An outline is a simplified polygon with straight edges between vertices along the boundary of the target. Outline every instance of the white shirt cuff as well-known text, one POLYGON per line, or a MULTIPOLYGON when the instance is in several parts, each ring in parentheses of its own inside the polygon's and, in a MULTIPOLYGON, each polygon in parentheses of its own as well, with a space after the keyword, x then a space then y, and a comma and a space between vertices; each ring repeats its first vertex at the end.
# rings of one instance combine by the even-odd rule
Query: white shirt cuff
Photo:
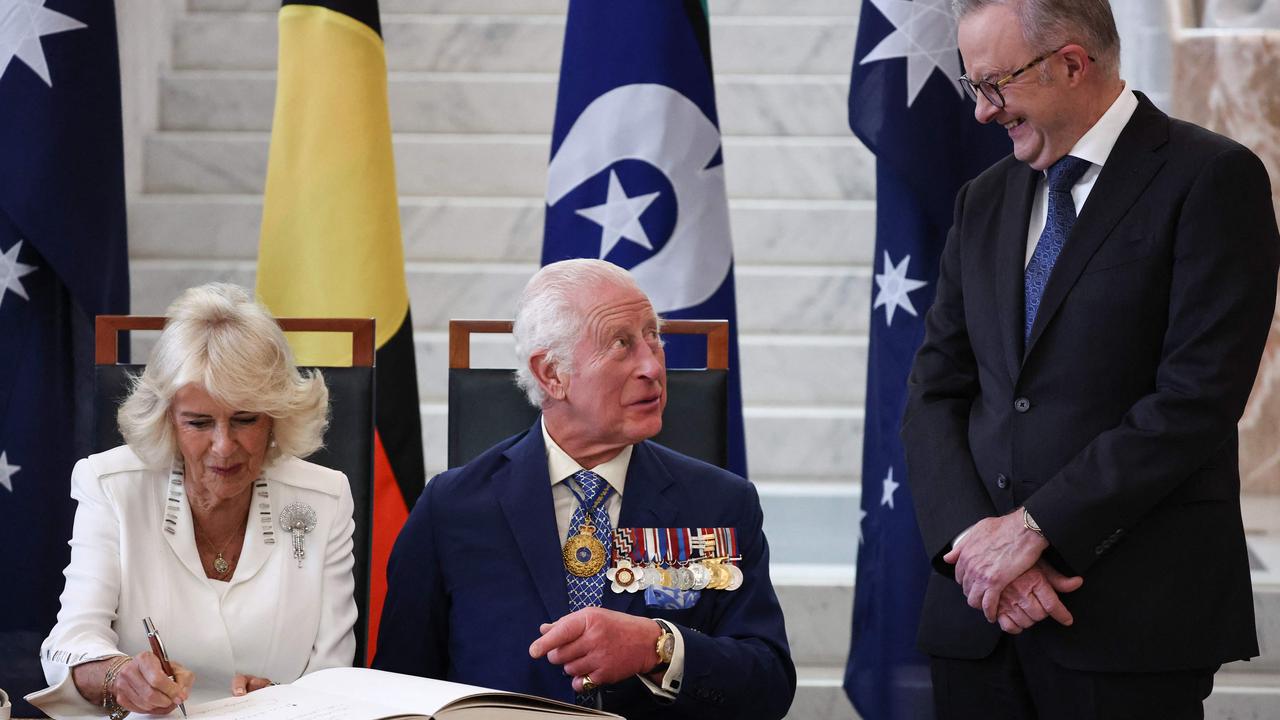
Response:
POLYGON ((671 661, 661 680, 661 685, 654 682, 644 675, 637 675, 653 695, 669 700, 674 700, 679 692, 682 684, 684 669, 684 647, 682 635, 678 627, 667 621, 666 625, 674 635, 674 648, 671 661))

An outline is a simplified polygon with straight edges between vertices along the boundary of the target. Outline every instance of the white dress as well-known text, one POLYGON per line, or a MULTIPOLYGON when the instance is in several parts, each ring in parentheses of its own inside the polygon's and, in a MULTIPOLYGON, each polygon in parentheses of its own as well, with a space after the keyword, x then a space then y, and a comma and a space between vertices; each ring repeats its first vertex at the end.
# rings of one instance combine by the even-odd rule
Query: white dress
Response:
POLYGON ((72 496, 78 503, 58 622, 42 645, 41 660, 49 687, 26 698, 54 718, 102 717, 105 711, 82 699, 71 678, 73 666, 121 653, 135 655, 149 648, 141 619, 148 615, 159 629, 169 656, 197 675, 189 702, 197 703, 229 695, 231 679, 238 672, 287 683, 311 671, 351 664, 354 654, 353 503, 345 474, 288 456, 269 464, 256 484, 240 560, 227 584, 209 580, 201 566, 181 475, 147 467, 126 445, 78 461, 72 475, 72 496), (278 527, 280 510, 294 502, 308 504, 316 513, 316 526, 303 539, 304 557, 299 568, 290 537, 278 527))

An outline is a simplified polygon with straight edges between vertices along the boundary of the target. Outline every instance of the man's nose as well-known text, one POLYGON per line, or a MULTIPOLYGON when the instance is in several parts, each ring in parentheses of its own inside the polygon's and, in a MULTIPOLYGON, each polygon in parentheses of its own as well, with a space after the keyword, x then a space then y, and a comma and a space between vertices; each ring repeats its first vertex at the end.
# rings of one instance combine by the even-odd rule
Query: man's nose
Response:
POLYGON ((985 124, 990 122, 999 110, 993 103, 989 101, 983 93, 979 92, 975 101, 974 117, 980 123, 985 124))
POLYGON ((664 353, 660 345, 651 345, 647 343, 640 343, 640 354, 637 373, 644 377, 652 379, 661 379, 665 373, 665 358, 664 353))

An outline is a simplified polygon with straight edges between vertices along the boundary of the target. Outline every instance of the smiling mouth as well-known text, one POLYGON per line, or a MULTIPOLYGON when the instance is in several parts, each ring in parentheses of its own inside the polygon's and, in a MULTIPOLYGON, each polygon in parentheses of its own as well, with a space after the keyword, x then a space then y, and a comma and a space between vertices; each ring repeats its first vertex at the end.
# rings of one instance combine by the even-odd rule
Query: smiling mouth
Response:
POLYGON ((229 475, 238 472, 242 466, 241 464, 235 464, 235 465, 223 467, 213 466, 209 468, 211 472, 220 475, 229 475))
POLYGON ((1025 122, 1025 118, 1018 118, 1004 124, 1005 129, 1010 131, 1016 128, 1025 122))

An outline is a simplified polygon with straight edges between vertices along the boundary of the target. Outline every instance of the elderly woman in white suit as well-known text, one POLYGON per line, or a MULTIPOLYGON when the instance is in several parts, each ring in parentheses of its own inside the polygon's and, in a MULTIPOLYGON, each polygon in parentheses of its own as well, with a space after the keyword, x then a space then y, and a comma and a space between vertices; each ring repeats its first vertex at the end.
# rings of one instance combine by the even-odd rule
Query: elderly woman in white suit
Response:
POLYGON ((42 646, 42 664, 50 687, 27 698, 55 718, 122 717, 130 711, 163 714, 189 699, 196 702, 244 693, 324 668, 350 665, 354 656, 353 501, 345 475, 300 459, 320 447, 328 415, 328 392, 319 374, 300 374, 277 322, 242 289, 223 283, 188 289, 174 302, 146 369, 119 410, 118 422, 127 444, 80 461, 73 470, 71 494, 78 502, 59 620, 42 646), (150 649, 141 618, 151 617, 173 662, 174 680, 167 677, 150 649), (302 527, 297 544, 281 527, 281 516, 302 527))

